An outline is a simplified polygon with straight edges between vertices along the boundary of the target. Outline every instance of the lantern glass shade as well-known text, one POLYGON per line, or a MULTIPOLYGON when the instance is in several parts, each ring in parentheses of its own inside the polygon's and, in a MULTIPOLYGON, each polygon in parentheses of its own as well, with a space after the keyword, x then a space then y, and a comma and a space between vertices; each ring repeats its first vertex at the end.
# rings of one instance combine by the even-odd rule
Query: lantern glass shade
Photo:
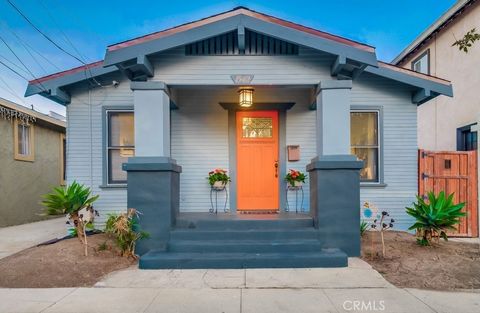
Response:
POLYGON ((251 107, 253 104, 253 93, 254 89, 252 88, 241 88, 239 91, 239 105, 242 107, 251 107))

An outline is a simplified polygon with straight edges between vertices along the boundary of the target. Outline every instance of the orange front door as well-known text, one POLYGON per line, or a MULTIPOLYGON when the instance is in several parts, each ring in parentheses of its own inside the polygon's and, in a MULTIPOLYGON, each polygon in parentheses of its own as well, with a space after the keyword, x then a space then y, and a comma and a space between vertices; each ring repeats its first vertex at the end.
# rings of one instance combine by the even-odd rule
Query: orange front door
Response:
POLYGON ((236 113, 237 173, 237 209, 240 211, 250 210, 261 211, 277 211, 279 207, 278 147, 278 111, 242 111, 236 113))

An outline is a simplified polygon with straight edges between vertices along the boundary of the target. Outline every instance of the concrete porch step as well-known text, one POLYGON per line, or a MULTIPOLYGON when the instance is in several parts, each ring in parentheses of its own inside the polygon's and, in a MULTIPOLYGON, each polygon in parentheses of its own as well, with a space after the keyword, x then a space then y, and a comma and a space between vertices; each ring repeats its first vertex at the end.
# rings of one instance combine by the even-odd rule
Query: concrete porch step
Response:
POLYGON ((229 269, 252 268, 294 268, 317 267, 346 267, 348 263, 347 255, 342 251, 338 249, 324 249, 316 252, 302 252, 292 253, 285 252, 267 253, 222 253, 168 252, 152 250, 141 256, 139 263, 139 268, 144 269, 229 269))
POLYGON ((205 213, 181 213, 176 220, 176 228, 182 228, 208 230, 237 230, 260 229, 277 229, 281 228, 296 229, 309 227, 313 227, 313 218, 307 214, 284 213, 280 214, 235 214, 223 213, 218 215, 205 213))
POLYGON ((169 240, 167 251, 170 252, 221 253, 273 253, 280 252, 284 253, 309 252, 316 252, 321 251, 322 247, 319 241, 315 239, 293 239, 287 240, 215 240, 211 241, 185 240, 169 240))
POLYGON ((235 230, 212 230, 190 229, 178 228, 171 231, 170 236, 170 240, 190 240, 194 241, 215 240, 271 240, 294 239, 318 239, 318 231, 312 227, 307 227, 305 228, 294 229, 284 228, 235 230))

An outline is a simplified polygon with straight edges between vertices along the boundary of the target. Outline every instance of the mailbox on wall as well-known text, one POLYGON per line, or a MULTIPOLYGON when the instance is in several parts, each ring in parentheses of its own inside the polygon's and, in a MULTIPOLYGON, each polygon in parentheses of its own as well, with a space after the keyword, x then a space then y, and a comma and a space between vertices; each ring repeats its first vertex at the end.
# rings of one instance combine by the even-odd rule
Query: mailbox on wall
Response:
POLYGON ((292 162, 293 161, 299 161, 300 159, 300 146, 298 145, 288 145, 287 148, 288 161, 292 162))

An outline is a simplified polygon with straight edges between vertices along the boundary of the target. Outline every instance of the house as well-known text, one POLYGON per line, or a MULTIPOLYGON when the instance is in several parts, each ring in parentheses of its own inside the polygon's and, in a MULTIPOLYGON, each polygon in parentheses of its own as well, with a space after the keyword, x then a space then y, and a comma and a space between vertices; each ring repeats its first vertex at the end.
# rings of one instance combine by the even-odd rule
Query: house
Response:
MULTIPOLYGON (((464 237, 477 237, 480 223, 478 211, 478 164, 478 154, 455 152, 456 151, 478 151, 477 143, 478 123, 480 119, 480 101, 475 91, 480 83, 480 76, 477 69, 480 65, 480 42, 474 43, 467 53, 460 51, 457 47, 452 45, 455 41, 462 38, 469 31, 473 29, 480 30, 480 1, 470 0, 459 0, 429 27, 425 30, 396 57, 392 63, 399 66, 429 75, 444 77, 451 81, 453 85, 455 97, 440 96, 418 107, 418 142, 419 148, 432 151, 431 156, 439 161, 435 164, 441 164, 443 159, 449 159, 452 163, 451 167, 455 170, 458 156, 474 158, 474 165, 470 167, 473 173, 469 169, 461 173, 464 177, 469 177, 467 181, 463 178, 455 195, 461 198, 467 203, 466 209, 467 215, 460 225, 464 237)), ((444 174, 452 177, 447 185, 456 186, 454 173, 446 170, 444 174)), ((420 182, 429 186, 436 185, 435 178, 428 178, 420 182)))
POLYGON ((452 96, 452 88, 450 82, 378 61, 373 47, 238 6, 232 10, 179 26, 108 46, 104 60, 31 81, 25 95, 39 94, 66 106, 68 122, 67 178, 89 185, 100 197, 96 205, 103 217, 109 212, 135 208, 142 212, 139 224, 152 236, 137 246, 141 268, 347 266, 347 256, 360 255, 359 229, 361 200, 369 200, 390 211, 404 228, 410 224, 403 208, 413 202, 417 189, 416 107, 440 94, 452 96), (297 204, 302 195, 289 192, 283 177, 290 168, 308 171, 307 183, 303 187, 303 204, 297 204), (211 190, 205 176, 214 168, 226 168, 232 179, 226 190, 219 193, 211 190), (209 213, 216 200, 220 202, 220 214, 209 213), (302 206, 305 212, 294 212, 295 204, 302 206), (227 214, 222 212, 223 200, 226 204, 227 214), (287 147, 296 150, 290 156, 287 147))
POLYGON ((437 151, 468 151, 477 149, 477 123, 480 118, 480 101, 475 91, 480 81, 480 77, 476 70, 480 65, 480 44, 476 42, 466 54, 451 45, 457 40, 462 38, 464 34, 474 28, 480 31, 480 1, 472 0, 460 0, 425 30, 392 61, 395 65, 414 70, 424 74, 448 78, 453 83, 455 97, 448 97, 440 96, 419 107, 418 112, 418 143, 420 148, 437 151))
POLYGON ((2 98, 0 98, 0 133, 2 137, 0 144, 0 227, 16 225, 41 220, 42 207, 40 203, 42 195, 49 192, 51 188, 64 183, 65 179, 65 139, 66 123, 62 121, 40 113, 2 98))

